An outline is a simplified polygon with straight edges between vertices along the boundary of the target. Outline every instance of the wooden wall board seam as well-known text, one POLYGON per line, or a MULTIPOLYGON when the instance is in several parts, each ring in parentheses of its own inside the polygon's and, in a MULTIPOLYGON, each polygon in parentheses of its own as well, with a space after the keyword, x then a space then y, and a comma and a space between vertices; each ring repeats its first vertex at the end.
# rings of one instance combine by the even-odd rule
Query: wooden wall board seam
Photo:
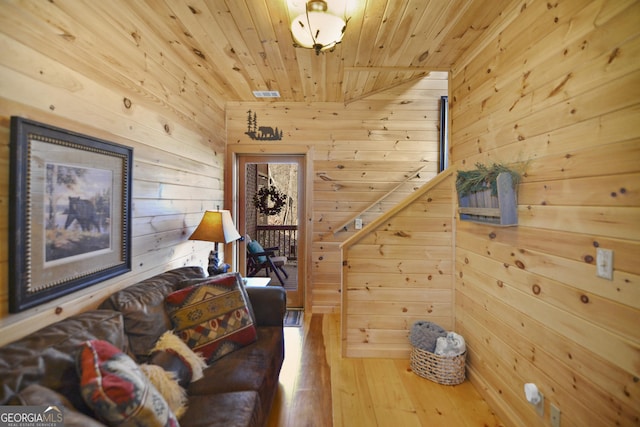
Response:
POLYGON ((545 343, 545 348, 554 349, 551 353, 560 360, 560 366, 569 365, 576 366, 560 376, 571 375, 574 370, 578 370, 589 373, 589 381, 607 393, 614 394, 629 407, 633 407, 633 397, 640 391, 640 387, 634 379, 633 375, 628 374, 619 368, 592 356, 591 352, 579 344, 569 340, 541 324, 538 320, 527 318, 515 309, 502 302, 495 300, 487 301, 488 296, 480 291, 458 287, 458 292, 462 294, 460 300, 465 309, 474 310, 464 301, 473 301, 490 313, 501 313, 499 318, 493 314, 483 323, 490 324, 495 317, 497 322, 502 323, 517 336, 520 329, 529 335, 521 340, 511 339, 512 344, 521 348, 521 353, 525 359, 535 362, 535 347, 528 347, 524 344, 530 339, 533 343, 541 342, 545 343), (512 319, 517 319, 516 323, 508 321, 512 319))
MULTIPOLYGON (((530 296, 513 286, 507 281, 501 281, 502 286, 496 286, 499 290, 487 285, 491 281, 490 276, 476 271, 464 270, 464 276, 465 282, 470 282, 475 286, 479 286, 496 298, 503 300, 529 316, 538 318, 546 327, 553 327, 567 338, 577 341, 592 351, 601 355, 628 372, 633 374, 640 360, 639 355, 640 343, 631 341, 607 329, 603 326, 592 323, 585 323, 583 319, 572 313, 563 310, 545 301, 530 296)), ((458 265, 464 265, 464 258, 460 259, 459 255, 458 265)))
MULTIPOLYGON (((513 365, 518 367, 519 371, 526 372, 526 369, 532 369, 532 373, 526 375, 527 378, 535 378, 546 377, 545 381, 535 380, 553 391, 552 395, 545 392, 546 397, 552 399, 562 406, 568 406, 568 399, 573 407, 581 404, 574 400, 576 395, 582 396, 590 405, 611 422, 620 422, 620 418, 626 418, 628 422, 638 415, 638 411, 625 403, 623 407, 614 408, 608 404, 606 396, 612 390, 605 390, 599 385, 593 384, 590 376, 587 372, 579 373, 570 372, 568 365, 563 361, 559 361, 552 347, 537 346, 526 338, 519 337, 517 331, 513 331, 510 327, 495 316, 491 316, 489 321, 483 320, 485 335, 491 330, 504 330, 502 342, 513 349, 513 365), (523 364, 531 365, 531 368, 523 369, 523 364), (540 372, 542 367, 550 373, 540 372)), ((459 317, 472 320, 479 326, 478 311, 474 306, 480 305, 468 296, 464 297, 466 311, 459 317)), ((472 348, 479 337, 475 336, 471 343, 472 348)), ((497 355, 503 352, 495 351, 497 355)), ((481 314, 480 318, 485 318, 481 314)))

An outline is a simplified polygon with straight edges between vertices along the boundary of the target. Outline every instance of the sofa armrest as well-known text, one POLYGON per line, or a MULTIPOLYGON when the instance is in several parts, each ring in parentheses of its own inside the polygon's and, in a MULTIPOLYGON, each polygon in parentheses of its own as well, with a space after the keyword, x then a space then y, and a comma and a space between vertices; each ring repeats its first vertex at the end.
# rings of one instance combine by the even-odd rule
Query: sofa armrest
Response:
POLYGON ((273 286, 268 286, 264 287, 245 287, 250 300, 256 319, 257 326, 276 326, 283 327, 283 322, 286 310, 286 292, 283 287, 273 286))

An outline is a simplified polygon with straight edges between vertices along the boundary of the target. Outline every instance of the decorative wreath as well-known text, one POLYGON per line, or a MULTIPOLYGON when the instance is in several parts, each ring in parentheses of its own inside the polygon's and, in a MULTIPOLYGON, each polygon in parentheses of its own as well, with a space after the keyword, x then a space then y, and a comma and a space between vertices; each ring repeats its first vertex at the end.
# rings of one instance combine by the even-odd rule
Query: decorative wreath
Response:
POLYGON ((271 186, 267 187, 261 187, 255 195, 254 194, 253 201, 254 205, 260 213, 268 215, 276 215, 280 213, 286 202, 287 196, 279 191, 275 186, 271 186))

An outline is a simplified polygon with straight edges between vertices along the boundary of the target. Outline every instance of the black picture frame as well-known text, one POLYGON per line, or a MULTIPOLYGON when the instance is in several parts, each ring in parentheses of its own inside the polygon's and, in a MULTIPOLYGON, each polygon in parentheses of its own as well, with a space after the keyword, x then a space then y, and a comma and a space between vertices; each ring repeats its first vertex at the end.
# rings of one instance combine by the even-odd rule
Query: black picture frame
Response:
POLYGON ((9 312, 17 313, 125 273, 131 270, 131 185, 133 148, 15 116, 11 120, 10 153, 9 240, 9 312))

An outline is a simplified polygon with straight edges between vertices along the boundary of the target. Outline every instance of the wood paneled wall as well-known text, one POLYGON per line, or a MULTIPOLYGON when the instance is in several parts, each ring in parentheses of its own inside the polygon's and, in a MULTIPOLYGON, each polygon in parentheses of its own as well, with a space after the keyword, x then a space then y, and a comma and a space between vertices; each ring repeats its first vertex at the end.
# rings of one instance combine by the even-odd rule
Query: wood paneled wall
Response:
POLYGON ((574 1, 555 2, 516 1, 489 32, 494 37, 479 41, 452 71, 452 161, 457 168, 470 169, 477 162, 524 162, 527 171, 519 191, 519 226, 507 228, 458 222, 456 233, 456 330, 467 339, 469 376, 507 425, 549 426, 550 403, 561 409, 561 426, 627 426, 640 424, 640 266, 637 260, 640 250, 640 3, 636 1, 574 1), (596 277, 596 251, 598 247, 614 250, 614 281, 596 277), (545 395, 545 415, 541 418, 524 399, 523 383, 534 382, 545 395))
MULTIPOLYGON (((204 210, 223 204, 223 170, 225 143, 224 112, 214 105, 205 107, 192 86, 186 84, 180 96, 163 97, 153 90, 162 86, 169 88, 173 78, 164 66, 147 57, 147 73, 141 77, 128 74, 123 62, 114 62, 111 69, 89 69, 78 66, 77 56, 94 53, 82 51, 94 35, 89 29, 75 28, 76 44, 66 43, 62 37, 50 37, 48 25, 28 25, 16 22, 3 14, 0 35, 0 171, 0 256, 0 345, 62 318, 96 306, 113 291, 165 270, 184 265, 206 265, 208 252, 213 244, 188 241, 188 237, 198 223, 204 210), (8 266, 9 142, 9 121, 13 114, 134 147, 132 222, 132 271, 128 273, 57 300, 17 314, 8 314, 8 266), (145 80, 143 85, 136 77, 145 80)), ((100 52, 118 58, 120 52, 100 52)), ((135 55, 145 57, 145 50, 140 48, 135 55)), ((47 22, 53 22, 58 18, 52 16, 47 22)))
MULTIPOLYGON (((108 8, 95 7, 96 16, 88 16, 81 3, 6 2, 0 15, 0 193, 0 293, 0 345, 58 319, 95 306, 111 292, 166 269, 182 265, 205 264, 210 245, 186 240, 204 210, 222 203, 225 144, 255 144, 246 134, 247 110, 257 111, 259 124, 284 130, 283 144, 314 146, 313 236, 310 290, 313 311, 338 311, 341 303, 340 244, 355 233, 352 229, 334 234, 337 227, 423 165, 428 167, 390 200, 377 205, 364 219, 366 225, 436 175, 438 98, 447 93, 447 78, 439 73, 345 105, 332 103, 234 103, 227 106, 225 139, 224 101, 200 73, 190 75, 178 65, 184 61, 139 13, 118 21, 108 8), (17 315, 7 314, 8 278, 9 116, 18 115, 134 147, 132 272, 17 315), (113 43, 99 43, 107 35, 113 43)), ((640 2, 629 0, 560 1, 514 0, 452 69, 451 105, 453 166, 470 169, 477 161, 523 162, 528 169, 519 193, 519 227, 501 228, 462 222, 455 223, 455 329, 464 335, 469 347, 468 374, 507 425, 548 426, 551 402, 562 410, 562 426, 637 425, 640 419, 640 267, 636 261, 640 247, 640 2), (614 281, 596 278, 596 247, 614 250, 614 281), (536 382, 546 397, 545 416, 540 418, 525 400, 521 385, 536 382)), ((407 331, 369 334, 353 329, 347 336, 381 342, 399 341, 395 355, 405 356, 407 331)), ((382 288, 377 297, 361 305, 372 307, 388 297, 382 288)), ((414 206, 408 208, 402 221, 416 222, 414 206)), ((353 259, 367 258, 369 251, 354 247, 353 259)), ((430 202, 416 202, 418 211, 430 202)))
POLYGON ((448 330, 454 330, 454 290, 453 286, 454 258, 454 179, 451 171, 445 171, 377 220, 369 227, 346 241, 342 248, 343 269, 342 338, 342 354, 347 357, 408 358, 411 350, 408 336, 414 321, 425 320, 434 322, 448 330))
POLYGON ((365 225, 392 207, 437 174, 438 161, 439 99, 448 92, 448 73, 438 72, 422 79, 381 92, 368 98, 345 105, 336 103, 315 103, 311 104, 289 103, 228 103, 227 108, 228 144, 264 145, 287 144, 313 147, 313 191, 312 198, 313 240, 311 251, 310 281, 306 285, 314 313, 339 311, 341 302, 341 270, 339 245, 354 233, 353 223, 348 229, 334 234, 338 227, 406 179, 414 171, 424 166, 419 178, 411 179, 390 198, 377 205, 362 218, 365 225), (282 130, 284 134, 281 141, 254 141, 246 134, 248 110, 256 113, 258 126, 268 126, 282 130))

